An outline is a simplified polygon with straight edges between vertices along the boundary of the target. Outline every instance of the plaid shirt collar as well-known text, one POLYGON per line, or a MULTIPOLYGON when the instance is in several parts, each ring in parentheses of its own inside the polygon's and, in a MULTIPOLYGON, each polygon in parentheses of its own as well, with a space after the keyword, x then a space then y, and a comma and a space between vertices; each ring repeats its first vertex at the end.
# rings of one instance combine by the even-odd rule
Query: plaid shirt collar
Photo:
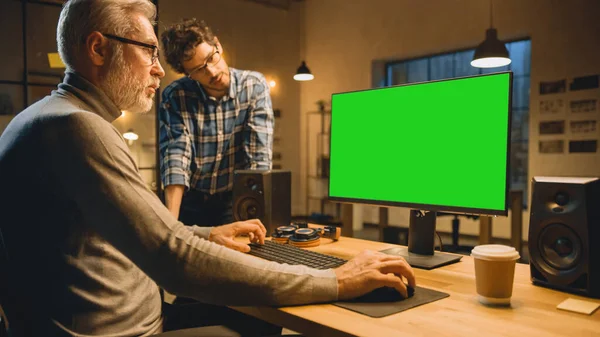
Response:
MULTIPOLYGON (((236 90, 237 84, 236 73, 233 68, 230 67, 228 68, 229 72, 230 82, 229 89, 229 93, 223 96, 221 100, 226 101, 230 99, 234 99, 236 96, 236 90)), ((196 84, 197 85, 202 96, 203 100, 205 100, 209 99, 209 97, 202 85, 201 86, 200 82, 192 79, 196 84)))

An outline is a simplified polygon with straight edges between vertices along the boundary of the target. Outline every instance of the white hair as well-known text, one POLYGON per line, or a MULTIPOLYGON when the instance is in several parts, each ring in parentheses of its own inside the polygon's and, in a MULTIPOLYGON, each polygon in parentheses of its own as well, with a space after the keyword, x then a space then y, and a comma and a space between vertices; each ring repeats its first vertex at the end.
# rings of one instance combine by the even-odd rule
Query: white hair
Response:
MULTIPOLYGON (((87 37, 94 31, 125 37, 140 29, 131 18, 133 14, 143 14, 153 24, 156 17, 156 6, 148 0, 69 0, 63 7, 59 19, 57 29, 57 42, 59 54, 66 66, 66 71, 74 71, 81 48, 85 45, 87 37)), ((115 44, 115 52, 120 55, 121 46, 115 44)))

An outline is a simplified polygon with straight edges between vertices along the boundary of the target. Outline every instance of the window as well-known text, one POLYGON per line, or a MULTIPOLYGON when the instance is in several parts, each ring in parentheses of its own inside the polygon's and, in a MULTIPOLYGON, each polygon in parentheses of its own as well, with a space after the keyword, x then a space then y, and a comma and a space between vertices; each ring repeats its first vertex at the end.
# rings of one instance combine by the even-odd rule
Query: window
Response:
POLYGON ((64 68, 49 68, 48 53, 56 53, 56 26, 61 8, 62 0, 39 2, 27 1, 0 1, 0 30, 11 33, 5 35, 4 45, 11 46, 11 52, 0 55, 0 134, 15 115, 31 104, 48 95, 62 80, 64 68))
POLYGON ((524 202, 526 204, 528 185, 527 178, 528 172, 529 89, 530 85, 531 40, 521 40, 505 43, 512 61, 509 65, 499 68, 483 69, 472 67, 470 63, 474 53, 474 49, 460 51, 409 60, 389 62, 385 64, 384 86, 468 76, 509 70, 513 72, 512 115, 510 174, 510 190, 523 190, 524 202))

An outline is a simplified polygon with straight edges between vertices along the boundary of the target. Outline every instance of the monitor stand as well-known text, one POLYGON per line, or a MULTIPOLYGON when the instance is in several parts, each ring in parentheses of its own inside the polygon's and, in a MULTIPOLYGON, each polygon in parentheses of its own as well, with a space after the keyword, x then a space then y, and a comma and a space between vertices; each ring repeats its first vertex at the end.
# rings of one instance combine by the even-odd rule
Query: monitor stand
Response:
POLYGON ((436 212, 425 212, 418 210, 410 210, 410 217, 408 239, 408 248, 404 247, 397 247, 388 249, 381 251, 386 254, 402 256, 412 267, 424 269, 432 269, 460 261, 463 256, 434 251, 434 246, 436 219, 436 212))

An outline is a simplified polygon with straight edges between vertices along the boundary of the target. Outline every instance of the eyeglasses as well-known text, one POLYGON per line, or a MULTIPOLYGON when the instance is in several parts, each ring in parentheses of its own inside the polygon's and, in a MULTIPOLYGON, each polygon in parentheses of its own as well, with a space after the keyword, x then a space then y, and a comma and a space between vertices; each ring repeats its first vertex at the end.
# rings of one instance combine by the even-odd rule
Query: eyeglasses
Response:
POLYGON ((215 46, 215 51, 209 55, 204 64, 195 68, 189 72, 187 76, 192 79, 193 74, 194 74, 201 71, 205 71, 209 65, 214 66, 219 63, 221 59, 221 55, 218 49, 215 46))
POLYGON ((101 34, 110 39, 111 39, 124 43, 139 46, 150 49, 152 51, 151 58, 151 65, 155 64, 155 63, 159 56, 159 51, 157 46, 155 45, 145 43, 125 38, 122 37, 109 34, 101 34))

